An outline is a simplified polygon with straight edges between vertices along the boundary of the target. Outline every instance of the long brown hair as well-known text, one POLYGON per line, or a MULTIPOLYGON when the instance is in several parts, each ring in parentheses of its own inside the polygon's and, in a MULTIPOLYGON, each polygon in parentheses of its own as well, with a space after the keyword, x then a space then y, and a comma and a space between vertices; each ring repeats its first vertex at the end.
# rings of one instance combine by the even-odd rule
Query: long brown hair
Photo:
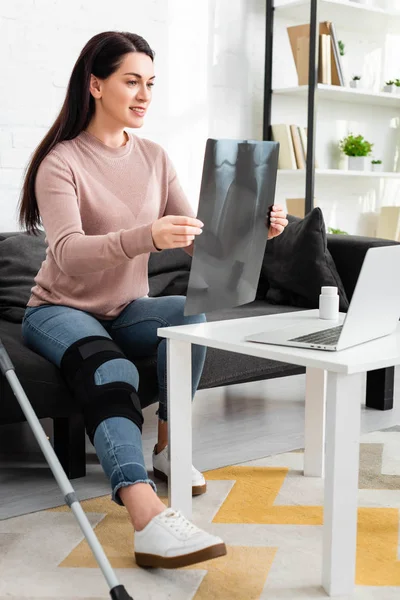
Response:
POLYGON ((122 62, 124 55, 131 52, 139 52, 144 53, 154 60, 154 53, 147 42, 141 36, 129 32, 107 31, 95 35, 87 43, 82 50, 75 64, 68 84, 66 96, 60 113, 43 140, 35 150, 25 171, 23 186, 19 202, 19 225, 31 234, 37 235, 40 231, 36 228, 40 223, 40 215, 35 194, 35 181, 37 172, 42 161, 57 143, 74 138, 87 127, 95 111, 95 101, 89 89, 91 74, 100 79, 106 79, 118 69, 122 62))

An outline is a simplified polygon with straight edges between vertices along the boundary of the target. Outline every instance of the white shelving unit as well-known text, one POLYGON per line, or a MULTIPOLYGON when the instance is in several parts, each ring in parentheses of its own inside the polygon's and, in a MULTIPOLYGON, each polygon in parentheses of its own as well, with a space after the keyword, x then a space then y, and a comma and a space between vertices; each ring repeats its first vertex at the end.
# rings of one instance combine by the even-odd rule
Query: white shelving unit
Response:
MULTIPOLYGON (((355 3, 348 0, 320 0, 319 11, 319 18, 322 22, 326 20, 333 21, 339 27, 347 28, 350 22, 352 30, 356 31, 363 32, 384 28, 393 32, 398 32, 400 28, 400 10, 396 11, 386 11, 377 7, 355 3)), ((309 0, 276 0, 275 5, 275 15, 290 20, 297 20, 307 22, 309 19, 310 9, 309 0)))
MULTIPOLYGON (((360 233, 357 224, 361 222, 357 215, 360 205, 364 211, 378 214, 381 203, 377 196, 382 193, 391 195, 385 197, 385 203, 393 204, 400 180, 400 172, 386 171, 354 171, 341 168, 315 168, 316 197, 319 205, 324 204, 330 218, 337 219, 337 210, 343 209, 338 225, 342 226, 340 220, 348 221, 350 213, 355 233, 360 233), (371 190, 364 197, 362 204, 355 205, 350 201, 345 203, 333 200, 332 189, 337 190, 337 198, 354 198, 357 182, 365 184, 362 188, 371 190), (326 204, 323 199, 325 190, 327 195, 326 204), (337 205, 333 208, 332 201, 337 205), (389 184, 384 186, 380 182, 389 184)), ((360 39, 373 40, 393 34, 400 35, 400 0, 398 0, 399 10, 388 10, 367 4, 360 4, 347 0, 319 0, 318 22, 329 21, 334 23, 340 40, 341 31, 350 33, 360 39)), ((358 106, 361 123, 365 118, 373 121, 376 115, 385 114, 393 123, 392 128, 397 129, 396 121, 400 121, 400 94, 380 91, 363 88, 356 89, 344 86, 318 84, 316 92, 317 114, 319 104, 325 115, 331 103, 335 106, 333 118, 337 120, 340 113, 345 120, 348 113, 352 122, 357 122, 358 106)), ((281 19, 286 26, 310 22, 310 0, 275 0, 275 18, 281 19)), ((278 169, 278 184, 283 188, 285 196, 300 197, 300 192, 294 190, 303 189, 306 175, 306 169, 289 170, 278 169)), ((276 87, 271 91, 276 104, 280 100, 308 103, 309 85, 276 87)), ((324 124, 326 136, 329 120, 325 116, 324 124)), ((363 132, 363 128, 356 125, 354 133, 363 132)), ((334 121, 336 128, 335 132, 339 139, 342 135, 337 133, 337 122, 334 121)), ((331 146, 334 141, 328 137, 327 141, 331 146)), ((362 231, 362 235, 376 235, 362 231)), ((400 75, 400 70, 399 75, 393 74, 392 79, 400 75)), ((393 144, 393 137, 389 143, 393 144)))
MULTIPOLYGON (((323 100, 343 102, 348 102, 358 104, 365 104, 371 106, 377 106, 400 109, 400 94, 383 92, 372 92, 367 90, 321 84, 318 84, 318 97, 323 100)), ((308 89, 308 84, 301 86, 274 89, 273 94, 277 95, 296 96, 307 99, 308 89)))
MULTIPOLYGON (((363 171, 357 171, 334 169, 316 169, 315 172, 316 177, 342 177, 385 178, 391 178, 396 179, 400 178, 400 172, 385 172, 363 171)), ((278 176, 287 176, 294 177, 305 176, 305 169, 278 169, 278 176)))

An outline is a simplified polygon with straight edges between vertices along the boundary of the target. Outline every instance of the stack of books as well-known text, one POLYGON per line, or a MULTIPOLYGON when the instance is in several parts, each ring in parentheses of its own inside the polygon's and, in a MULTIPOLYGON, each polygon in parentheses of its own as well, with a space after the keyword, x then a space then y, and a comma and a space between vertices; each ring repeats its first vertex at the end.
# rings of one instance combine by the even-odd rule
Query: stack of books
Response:
MULTIPOLYGON (((344 86, 345 82, 339 47, 335 28, 332 22, 326 21, 320 23, 319 36, 319 58, 318 83, 333 85, 344 86)), ((309 24, 287 27, 291 47, 297 71, 299 85, 308 85, 309 60, 310 28, 309 24)))
MULTIPOLYGON (((284 124, 275 124, 271 126, 273 140, 279 142, 280 146, 278 164, 278 169, 306 169, 307 147, 307 129, 301 126, 284 124)), ((318 168, 317 162, 315 160, 315 168, 318 168)))

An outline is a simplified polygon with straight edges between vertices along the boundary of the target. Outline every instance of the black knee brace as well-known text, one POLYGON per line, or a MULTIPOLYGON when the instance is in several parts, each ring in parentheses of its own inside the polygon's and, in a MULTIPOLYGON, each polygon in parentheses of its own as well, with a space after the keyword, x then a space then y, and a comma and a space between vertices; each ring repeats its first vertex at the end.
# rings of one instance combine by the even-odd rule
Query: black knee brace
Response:
POLYGON ((125 417, 133 421, 142 432, 143 418, 139 397, 136 390, 131 384, 124 382, 113 382, 102 385, 97 385, 94 380, 95 371, 107 361, 118 358, 127 358, 113 340, 100 336, 90 336, 81 339, 70 346, 64 354, 60 366, 61 371, 69 387, 82 406, 87 434, 92 444, 96 428, 105 419, 118 416, 125 417))

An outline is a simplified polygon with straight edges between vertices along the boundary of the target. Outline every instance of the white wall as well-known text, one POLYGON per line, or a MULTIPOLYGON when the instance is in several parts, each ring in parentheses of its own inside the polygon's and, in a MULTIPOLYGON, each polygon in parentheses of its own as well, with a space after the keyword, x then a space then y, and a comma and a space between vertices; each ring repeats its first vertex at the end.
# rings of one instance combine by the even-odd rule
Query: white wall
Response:
POLYGON ((20 1, 2 0, 0 4, 0 44, 1 66, 0 123, 0 231, 18 230, 16 209, 21 187, 23 173, 31 155, 59 113, 73 66, 83 46, 96 33, 107 30, 129 30, 141 34, 156 52, 155 66, 157 78, 153 102, 144 127, 136 133, 161 143, 170 153, 178 169, 180 177, 193 205, 197 206, 202 157, 208 130, 207 75, 208 3, 186 3, 181 0, 115 0, 112 4, 87 0, 26 0, 20 1), (202 34, 195 37, 193 29, 202 34))
MULTIPOLYGON (((116 0, 111 4, 86 0, 0 0, 1 93, 0 98, 0 231, 18 229, 16 209, 23 171, 31 154, 57 116, 65 95, 66 86, 75 60, 87 40, 98 32, 112 29, 133 31, 145 37, 156 52, 155 67, 157 78, 153 103, 143 128, 134 132, 161 143, 169 152, 177 168, 181 182, 193 206, 197 207, 206 137, 262 139, 265 0, 116 0)), ((319 101, 316 150, 320 167, 337 168, 337 141, 349 130, 359 131, 374 142, 377 155, 383 155, 387 169, 391 168, 398 142, 399 116, 396 111, 385 109, 379 110, 353 105, 319 101)), ((347 180, 317 183, 316 198, 323 209, 327 226, 337 226, 350 232, 372 234, 380 205, 398 203, 398 181, 347 180)), ((400 41, 398 37, 384 38, 379 30, 369 39, 360 39, 349 31, 339 30, 339 37, 344 40, 351 60, 350 71, 363 71, 364 79, 379 87, 382 78, 397 77, 396 65, 400 41), (383 71, 370 69, 375 60, 383 71), (381 45, 386 46, 386 54, 381 57, 381 45)), ((297 85, 297 79, 286 31, 287 26, 294 23, 275 19, 274 71, 273 87, 297 85)), ((306 125, 306 101, 276 96, 273 103, 273 121, 306 125)), ((285 204, 285 197, 304 197, 304 179, 278 179, 277 200, 285 204)), ((400 170, 400 161, 397 157, 396 169, 400 170)))

